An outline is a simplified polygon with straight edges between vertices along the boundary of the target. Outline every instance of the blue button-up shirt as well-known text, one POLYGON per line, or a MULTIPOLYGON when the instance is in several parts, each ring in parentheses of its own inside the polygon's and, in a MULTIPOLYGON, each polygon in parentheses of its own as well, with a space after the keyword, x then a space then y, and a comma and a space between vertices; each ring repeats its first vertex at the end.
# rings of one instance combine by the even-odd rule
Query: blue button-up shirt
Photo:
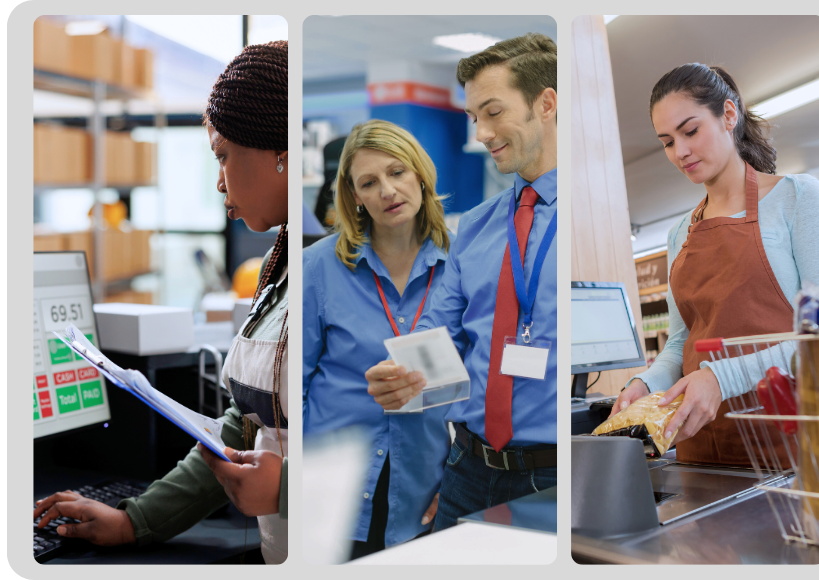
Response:
POLYGON ((362 247, 353 272, 335 256, 336 234, 305 248, 303 255, 303 429, 306 434, 331 431, 352 425, 364 426, 373 442, 366 482, 360 496, 362 503, 353 539, 366 542, 371 519, 374 491, 386 457, 390 455, 389 509, 385 540, 387 546, 409 540, 431 526, 421 526, 421 520, 439 487, 450 443, 445 417, 447 405, 416 414, 388 415, 367 391, 366 370, 389 357, 383 341, 394 336, 379 295, 372 272, 379 276, 389 308, 402 335, 408 334, 427 289, 431 267, 436 266, 425 308, 445 275, 446 254, 429 239, 425 241, 415 260, 403 295, 399 295, 385 266, 368 243, 362 247))
MULTIPOLYGON (((557 207, 556 198, 557 169, 529 183, 517 175, 513 187, 486 201, 463 215, 459 223, 458 236, 451 248, 442 287, 433 297, 429 308, 418 322, 416 331, 443 326, 447 327, 463 358, 470 377, 471 389, 469 400, 451 404, 446 417, 448 421, 465 423, 468 429, 485 440, 485 399, 498 280, 507 243, 507 222, 510 196, 515 195, 518 205, 524 187, 531 185, 539 195, 524 260, 524 277, 527 290, 538 248, 557 207)), ((513 436, 508 446, 525 446, 557 442, 556 357, 556 278, 556 241, 552 242, 543 264, 533 309, 532 339, 551 341, 545 381, 515 377, 513 381, 512 417, 513 436)), ((521 309, 518 321, 518 336, 522 335, 523 316, 521 309)))

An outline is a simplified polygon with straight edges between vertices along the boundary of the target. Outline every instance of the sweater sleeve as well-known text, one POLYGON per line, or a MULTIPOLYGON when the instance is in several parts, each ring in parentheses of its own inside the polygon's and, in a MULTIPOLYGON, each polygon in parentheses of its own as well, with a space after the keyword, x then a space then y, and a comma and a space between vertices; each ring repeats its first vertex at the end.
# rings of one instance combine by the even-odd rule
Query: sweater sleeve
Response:
MULTIPOLYGON (((669 312, 669 337, 663 349, 658 355, 649 369, 634 376, 626 384, 626 388, 634 379, 640 379, 645 383, 651 392, 668 390, 682 377, 683 359, 683 347, 689 333, 676 305, 669 282, 667 301, 669 312)), ((672 227, 668 236, 668 264, 669 272, 685 238, 680 238, 680 231, 685 232, 684 224, 691 218, 689 213, 684 218, 672 227)))
MULTIPOLYGON (((167 540, 188 529, 229 501, 224 489, 205 462, 195 446, 183 460, 179 461, 176 468, 161 479, 156 481, 139 497, 122 500, 116 508, 125 510, 132 522, 138 546, 167 540)), ((231 399, 230 407, 220 421, 223 425, 221 437, 226 446, 236 449, 244 449, 241 412, 231 399)), ((283 466, 283 482, 286 473, 283 466)))

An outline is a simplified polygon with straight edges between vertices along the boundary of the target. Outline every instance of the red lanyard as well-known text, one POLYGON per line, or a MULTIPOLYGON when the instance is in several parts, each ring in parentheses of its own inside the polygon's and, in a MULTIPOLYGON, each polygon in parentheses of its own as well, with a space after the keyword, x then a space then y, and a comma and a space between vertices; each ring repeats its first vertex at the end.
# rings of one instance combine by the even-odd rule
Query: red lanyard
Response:
MULTIPOLYGON (((400 332, 393 318, 386 300, 380 280, 377 274, 373 271, 374 278, 381 298, 382 303, 395 336, 401 336, 400 332)), ((412 332, 422 313, 423 309, 431 284, 434 272, 435 266, 432 266, 430 273, 429 281, 425 295, 420 305, 410 330, 412 332)))

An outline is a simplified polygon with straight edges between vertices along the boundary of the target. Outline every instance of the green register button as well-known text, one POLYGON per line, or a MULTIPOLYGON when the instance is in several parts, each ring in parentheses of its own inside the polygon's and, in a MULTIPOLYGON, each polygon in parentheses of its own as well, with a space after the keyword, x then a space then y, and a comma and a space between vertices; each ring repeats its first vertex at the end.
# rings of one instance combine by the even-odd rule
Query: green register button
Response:
POLYGON ((80 385, 83 408, 87 408, 92 406, 101 405, 103 401, 102 389, 100 380, 86 383, 80 385))
POLYGON ((48 347, 51 363, 53 365, 71 362, 74 360, 74 356, 73 351, 60 340, 58 339, 48 339, 48 347))
POLYGON ((36 394, 34 394, 34 407, 33 412, 34 416, 34 420, 38 420, 40 417, 37 398, 36 394))
MULTIPOLYGON (((94 341, 93 334, 86 334, 85 336, 89 341, 92 345, 96 346, 95 342, 94 341)), ((72 350, 73 355, 76 360, 84 360, 79 354, 75 353, 74 354, 72 350)))
POLYGON ((57 401, 60 414, 62 414, 79 410, 81 407, 78 390, 76 385, 66 387, 58 388, 56 390, 57 401))

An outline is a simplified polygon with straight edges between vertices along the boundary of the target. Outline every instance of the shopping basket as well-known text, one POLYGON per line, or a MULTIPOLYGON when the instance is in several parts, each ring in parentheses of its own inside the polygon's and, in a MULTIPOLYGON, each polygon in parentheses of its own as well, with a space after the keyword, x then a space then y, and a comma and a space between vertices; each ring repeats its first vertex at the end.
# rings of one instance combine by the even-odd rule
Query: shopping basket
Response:
POLYGON ((725 339, 698 340, 695 344, 696 352, 707 352, 734 383, 743 385, 745 394, 727 399, 731 412, 725 416, 735 421, 752 465, 759 479, 755 487, 765 492, 784 541, 819 547, 819 464, 817 460, 819 439, 819 405, 811 405, 809 414, 796 414, 799 407, 804 413, 805 403, 796 408, 793 402, 808 392, 812 404, 819 400, 819 334, 782 333, 725 339), (794 351, 799 351, 798 380, 794 383, 790 401, 776 396, 769 380, 765 378, 767 368, 776 367, 786 374, 791 368, 791 357, 794 351))

